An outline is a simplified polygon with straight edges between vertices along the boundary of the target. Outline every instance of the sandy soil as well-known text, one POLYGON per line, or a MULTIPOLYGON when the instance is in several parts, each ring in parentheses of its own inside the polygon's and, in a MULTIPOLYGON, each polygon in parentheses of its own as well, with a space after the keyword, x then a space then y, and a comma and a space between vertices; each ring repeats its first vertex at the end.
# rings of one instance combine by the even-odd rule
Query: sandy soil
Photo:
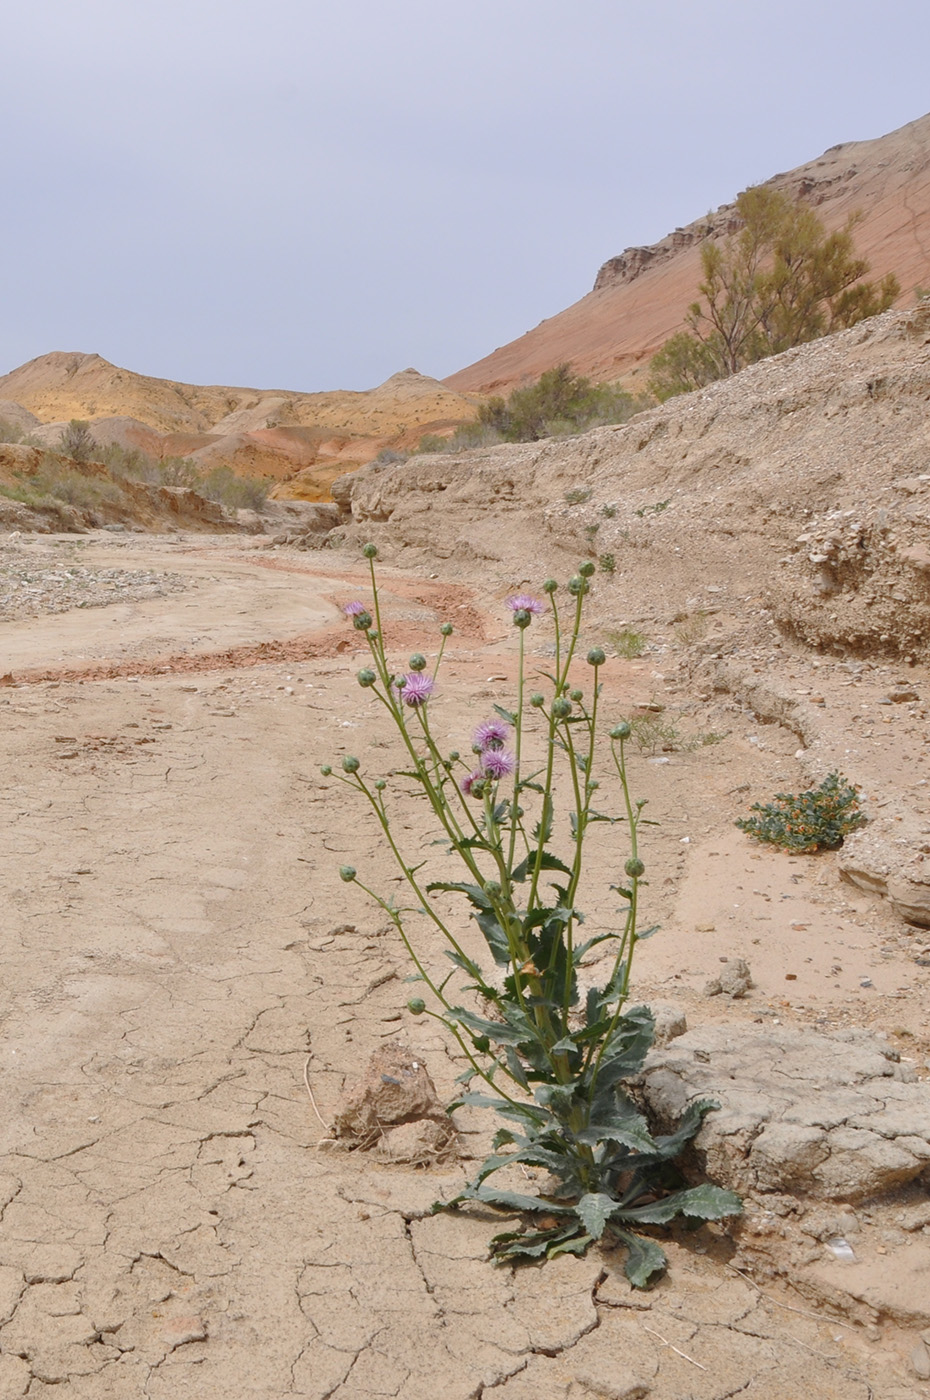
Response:
MULTIPOLYGON (((488 1139, 490 1120, 459 1114, 464 1161, 420 1171, 330 1149, 323 1141, 345 1085, 383 1042, 406 1043, 424 1057, 442 1098, 459 1069, 442 1038, 407 1012, 404 953, 365 896, 337 878, 347 860, 388 893, 394 874, 374 831, 346 791, 318 771, 348 751, 389 774, 394 762, 385 725, 355 681, 357 640, 338 612, 364 581, 357 559, 330 550, 309 562, 250 540, 92 536, 75 542, 34 541, 33 569, 78 550, 82 567, 160 570, 187 581, 183 592, 10 622, 2 629, 3 811, 0 862, 5 951, 0 1040, 6 1099, 0 1167, 0 1395, 105 1400, 257 1397, 545 1400, 578 1396, 775 1400, 907 1400, 930 1392, 906 1365, 916 1337, 890 1323, 869 1327, 812 1303, 775 1278, 754 1281, 734 1270, 734 1245, 720 1232, 670 1239, 671 1274, 648 1295, 632 1294, 609 1251, 514 1273, 484 1261, 490 1221, 467 1215, 428 1217, 430 1202, 452 1194, 488 1139)), ((637 991, 680 1006, 692 1024, 717 1020, 883 1028, 918 1074, 926 1074, 927 932, 902 923, 880 902, 840 881, 835 855, 807 859, 754 848, 732 823, 754 801, 807 783, 797 735, 650 655, 606 666, 606 705, 620 715, 645 702, 662 703, 689 744, 633 760, 633 782, 655 820, 644 854, 654 876, 644 917, 664 927, 641 951, 637 991), (737 1003, 702 992, 725 958, 748 959, 756 989, 737 1003)), ((430 648, 440 620, 457 624, 437 717, 443 739, 459 746, 492 703, 510 700, 516 649, 500 606, 506 584, 450 582, 384 569, 387 624, 399 647, 430 648)), ((882 742, 863 751, 874 803, 894 801, 916 777, 905 711, 873 712, 888 677, 821 670, 801 654, 780 659, 781 679, 823 696, 819 754, 851 752, 852 710, 866 709, 882 742)), ((436 861, 422 811, 400 798, 399 829, 409 846, 436 861)), ((532 634, 533 656, 546 663, 546 624, 532 634)), ((618 859, 608 832, 595 863, 618 859)))

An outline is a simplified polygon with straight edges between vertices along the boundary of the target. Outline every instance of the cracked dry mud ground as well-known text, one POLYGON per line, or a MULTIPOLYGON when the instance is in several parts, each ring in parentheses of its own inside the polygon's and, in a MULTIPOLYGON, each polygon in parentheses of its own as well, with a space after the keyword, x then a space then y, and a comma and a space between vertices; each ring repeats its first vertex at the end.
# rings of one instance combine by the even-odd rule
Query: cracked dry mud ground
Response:
MULTIPOLYGON (((389 891, 393 872, 349 794, 320 778, 318 764, 350 750, 388 767, 387 731, 355 684, 335 606, 357 587, 357 562, 329 554, 325 569, 259 568, 248 547, 144 543, 139 554, 190 576, 193 595, 121 606, 119 625, 89 648, 63 615, 7 629, 19 671, 51 676, 0 690, 4 750, 0 858, 3 915, 2 1060, 5 1110, 0 1145, 0 1398, 53 1395, 55 1400, 208 1400, 254 1397, 543 1400, 650 1396, 654 1400, 906 1399, 924 1392, 901 1368, 894 1340, 815 1313, 802 1297, 736 1275, 721 1235, 670 1240, 671 1274, 648 1295, 631 1292, 609 1251, 512 1273, 485 1262, 490 1220, 468 1215, 428 1217, 430 1202, 458 1187, 463 1165, 418 1171, 327 1151, 303 1081, 305 1065, 323 1119, 331 1117, 343 1086, 384 1040, 402 1040, 424 1055, 442 1097, 458 1071, 441 1037, 405 1011, 407 964, 376 910, 337 877, 348 858, 389 891), (278 640, 294 659, 219 664, 182 610, 207 590, 214 634, 224 649, 278 640), (135 673, 82 682, 79 670, 109 657, 131 661, 135 673)), ((805 974, 806 940, 782 918, 778 951, 749 937, 772 921, 766 905, 788 889, 792 921, 829 935, 829 902, 842 898, 831 866, 788 868, 733 841, 734 788, 790 776, 795 737, 749 746, 752 721, 734 711, 728 740, 657 766, 638 759, 633 778, 663 823, 649 839, 657 879, 650 912, 668 926, 643 960, 641 990, 676 996, 705 1019, 760 1013, 840 1019, 850 992, 803 981, 803 1010, 783 999, 785 958, 805 974), (760 990, 753 1006, 736 1010, 700 1001, 698 988, 717 962, 716 935, 694 933, 694 919, 723 893, 711 846, 735 886, 751 874, 755 904, 726 929, 729 952, 751 956, 760 990), (709 851, 704 878, 691 851, 709 851)), ((455 607, 465 619, 450 668, 443 737, 462 736, 493 701, 506 699, 513 643, 486 599, 386 572, 389 615, 405 641, 455 607)), ((642 694, 648 678, 640 664, 615 663, 607 693, 621 708, 642 694)), ((863 947, 892 936, 881 908, 844 906, 863 947)), ((490 1121, 460 1115, 465 1156, 484 1149, 490 1121)), ((414 845, 429 839, 422 812, 413 804, 403 814, 403 837, 414 845)), ((93 549, 119 562, 118 546, 101 541, 93 549)))

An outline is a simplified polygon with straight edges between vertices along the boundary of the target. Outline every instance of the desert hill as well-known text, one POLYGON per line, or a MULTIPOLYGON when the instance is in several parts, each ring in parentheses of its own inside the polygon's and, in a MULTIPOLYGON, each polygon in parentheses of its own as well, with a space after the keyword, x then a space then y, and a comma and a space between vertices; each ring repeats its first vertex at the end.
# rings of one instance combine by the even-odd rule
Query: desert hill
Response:
MULTIPOLYGON (((726 205, 648 247, 634 247, 609 260, 599 269, 592 292, 514 341, 447 378, 446 385, 461 394, 503 392, 563 361, 571 362, 576 371, 603 381, 633 376, 680 326, 700 279, 699 244, 708 235, 728 232, 734 205, 726 205)), ((855 235, 857 251, 869 260, 873 278, 894 271, 902 285, 902 305, 911 303, 915 288, 930 286, 930 118, 929 114, 879 139, 840 144, 795 170, 774 176, 767 184, 809 201, 830 230, 841 226, 850 215, 861 210, 862 218, 855 235)))
POLYGON ((413 369, 401 371, 373 390, 311 393, 193 385, 145 376, 115 366, 98 355, 55 352, 36 358, 0 378, 0 418, 13 423, 44 446, 55 447, 70 418, 87 419, 98 442, 140 449, 153 457, 189 456, 205 469, 225 463, 241 474, 267 476, 279 482, 278 494, 315 500, 324 495, 331 479, 374 457, 382 446, 412 447, 424 433, 440 431, 475 415, 471 401, 413 369))

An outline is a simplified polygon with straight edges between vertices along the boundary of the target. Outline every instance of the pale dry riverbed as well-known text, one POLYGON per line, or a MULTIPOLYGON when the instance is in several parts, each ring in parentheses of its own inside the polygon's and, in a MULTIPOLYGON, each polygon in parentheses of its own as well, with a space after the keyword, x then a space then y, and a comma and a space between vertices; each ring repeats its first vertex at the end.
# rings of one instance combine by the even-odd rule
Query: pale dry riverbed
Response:
MULTIPOLYGON (((914 1337, 892 1323, 869 1327, 800 1295, 785 1280, 739 1275, 722 1231, 670 1239, 671 1274, 648 1294, 632 1293, 610 1251, 512 1273, 485 1262, 491 1221, 470 1215, 428 1216, 431 1201, 455 1193, 469 1162, 419 1170, 328 1150, 303 1077, 328 1124, 344 1087, 380 1044, 397 1040, 422 1054, 443 1098, 459 1069, 440 1035, 407 1012, 406 961, 377 910, 337 876, 348 860, 389 893, 394 874, 374 831, 345 790, 320 776, 319 764, 353 751, 372 767, 392 767, 388 730, 355 681, 357 641, 338 610, 365 582, 354 556, 271 554, 257 540, 92 535, 81 542, 74 567, 164 591, 11 618, 0 631, 3 773, 0 855, 4 955, 0 1039, 5 1109, 0 1146, 0 1399, 138 1400, 316 1400, 633 1397, 655 1400, 799 1400, 908 1400, 930 1393, 906 1362, 914 1337)), ((695 731, 724 734, 720 742, 633 760, 634 783, 660 824, 647 835, 648 911, 664 930, 642 948, 638 993, 678 1004, 694 1025, 707 1021, 884 1029, 917 1075, 926 1074, 927 936, 839 879, 834 855, 811 859, 755 848, 732 824, 751 802, 805 783, 796 737, 722 694, 699 699, 684 680, 671 699, 695 731), (703 987, 734 956, 748 959, 757 986, 743 1002, 705 997, 703 987)), ((402 656, 419 640, 425 651, 446 616, 457 625, 436 717, 443 740, 460 747, 494 701, 507 704, 516 656, 493 579, 478 589, 384 569, 386 612, 402 656)), ((606 666, 606 701, 619 713, 666 690, 671 664, 648 657, 606 666)), ((892 771, 913 763, 905 733, 889 741, 875 775, 876 800, 897 800, 892 771)), ((34 578, 61 572, 69 542, 16 543, 34 578)), ((474 1157, 486 1146, 491 1120, 461 1113, 463 1152, 474 1157)), ((429 854, 424 813, 411 803, 400 824, 405 841, 429 854)), ((606 835, 601 860, 617 859, 606 835)))

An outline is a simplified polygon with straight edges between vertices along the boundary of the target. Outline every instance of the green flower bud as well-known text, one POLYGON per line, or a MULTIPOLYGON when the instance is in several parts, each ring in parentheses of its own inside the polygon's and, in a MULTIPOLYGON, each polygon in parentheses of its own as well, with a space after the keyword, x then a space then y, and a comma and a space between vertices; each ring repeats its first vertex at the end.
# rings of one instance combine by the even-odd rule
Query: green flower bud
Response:
POLYGON ((571 715, 572 711, 572 706, 569 700, 563 698, 559 698, 553 701, 551 713, 553 717, 558 720, 565 719, 571 715))
POLYGON ((369 668, 363 668, 357 674, 358 684, 364 688, 372 687, 376 681, 376 673, 369 668))
POLYGON ((353 625, 356 630, 366 632, 371 628, 373 620, 370 614, 366 610, 353 617, 353 625))
POLYGON ((557 590, 558 584, 556 580, 551 578, 547 578, 542 586, 544 592, 551 595, 557 590))
POLYGON ((353 774, 358 772, 360 765, 358 758, 347 754, 342 760, 342 767, 345 772, 349 774, 353 774))
POLYGON ((580 703, 583 698, 583 691, 579 689, 573 689, 570 693, 570 699, 576 703, 580 703))
POLYGON ((579 574, 585 578, 590 578, 595 572, 595 564, 591 561, 586 561, 579 566, 579 574))
POLYGON ((372 543, 368 543, 363 546, 362 552, 364 557, 370 560, 376 558, 378 553, 377 547, 372 543))
POLYGON ((630 737, 632 733, 631 725, 628 722, 624 721, 610 730, 610 738, 614 740, 624 740, 630 737))
POLYGON ((415 653, 409 659, 409 666, 411 671, 418 672, 425 670, 427 663, 425 656, 419 653, 415 653))
POLYGON ((423 1014, 427 1008, 425 1002, 422 998, 416 997, 410 999, 407 1004, 408 1010, 414 1015, 418 1016, 423 1014))
POLYGON ((385 790, 387 785, 385 780, 379 779, 375 782, 374 786, 377 791, 381 792, 385 790))
POLYGON ((452 636, 454 629, 452 624, 448 622, 444 622, 440 628, 441 635, 445 637, 452 636))
POLYGON ((589 792, 593 792, 597 790, 600 786, 600 782, 597 780, 591 780, 587 785, 587 789, 589 792))
POLYGON ((528 609, 517 609, 513 615, 513 624, 521 630, 527 629, 532 621, 532 616, 528 609))
POLYGON ((596 667, 604 664, 606 657, 605 653, 601 647, 596 647, 589 650, 586 658, 589 665, 596 667))
POLYGON ((489 897, 493 898, 499 896, 501 892, 501 884, 497 881, 491 880, 484 883, 484 891, 489 897))
POLYGON ((322 765, 320 770, 322 775, 325 777, 330 777, 333 771, 331 765, 327 764, 322 765))
POLYGON ((347 883, 353 882, 356 878, 357 873, 355 868, 349 865, 340 866, 339 872, 341 880, 347 883))
POLYGON ((643 862, 637 858, 630 858, 625 864, 624 869, 627 876, 632 879, 638 878, 642 876, 645 868, 643 862))
POLYGON ((568 588, 569 593, 573 596, 582 596, 589 591, 589 586, 585 578, 577 575, 569 579, 568 588))
POLYGON ((454 750, 449 753, 449 761, 452 763, 459 761, 460 757, 459 751, 454 750))
POLYGON ((407 683, 405 675, 402 674, 392 678, 392 683, 396 689, 401 690, 405 687, 407 683))
POLYGON ((535 708, 541 708, 545 702, 545 698, 543 694, 536 692, 530 696, 530 704, 535 708))

